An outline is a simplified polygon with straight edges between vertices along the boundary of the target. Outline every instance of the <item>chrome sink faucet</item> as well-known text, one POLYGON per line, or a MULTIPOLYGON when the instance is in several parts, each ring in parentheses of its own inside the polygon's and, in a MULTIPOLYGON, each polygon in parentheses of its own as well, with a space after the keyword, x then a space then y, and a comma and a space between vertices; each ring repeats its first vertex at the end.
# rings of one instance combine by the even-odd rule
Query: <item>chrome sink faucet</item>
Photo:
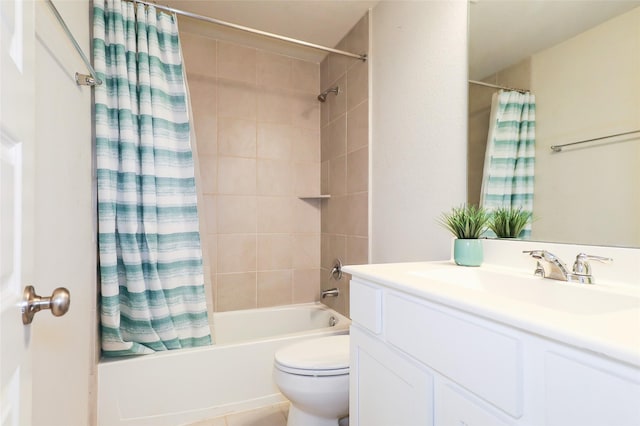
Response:
POLYGON ((565 263, 555 255, 545 250, 532 250, 523 252, 538 260, 534 274, 546 278, 563 281, 587 284, 594 284, 595 280, 591 273, 591 268, 589 260, 594 260, 609 264, 613 259, 605 257, 589 255, 582 253, 578 254, 574 263, 572 272, 569 272, 565 263))

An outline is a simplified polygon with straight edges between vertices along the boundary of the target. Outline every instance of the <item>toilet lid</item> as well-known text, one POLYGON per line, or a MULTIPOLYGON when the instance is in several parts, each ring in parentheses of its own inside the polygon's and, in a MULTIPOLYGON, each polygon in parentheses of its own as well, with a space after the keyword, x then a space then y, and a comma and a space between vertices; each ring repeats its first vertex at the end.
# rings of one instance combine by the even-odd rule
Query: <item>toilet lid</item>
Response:
POLYGON ((291 345, 277 351, 275 355, 275 363, 277 368, 283 371, 294 374, 320 376, 348 374, 349 370, 349 335, 339 335, 312 339, 291 345))

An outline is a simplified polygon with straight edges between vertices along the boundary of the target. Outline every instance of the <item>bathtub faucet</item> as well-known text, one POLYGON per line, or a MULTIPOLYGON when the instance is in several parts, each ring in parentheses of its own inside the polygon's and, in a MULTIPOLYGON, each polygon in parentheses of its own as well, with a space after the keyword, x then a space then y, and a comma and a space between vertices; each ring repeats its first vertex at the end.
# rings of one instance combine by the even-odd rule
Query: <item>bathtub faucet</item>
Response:
POLYGON ((335 297, 339 296, 339 289, 337 288, 331 288, 333 289, 322 290, 321 292, 321 296, 323 299, 327 297, 335 297))

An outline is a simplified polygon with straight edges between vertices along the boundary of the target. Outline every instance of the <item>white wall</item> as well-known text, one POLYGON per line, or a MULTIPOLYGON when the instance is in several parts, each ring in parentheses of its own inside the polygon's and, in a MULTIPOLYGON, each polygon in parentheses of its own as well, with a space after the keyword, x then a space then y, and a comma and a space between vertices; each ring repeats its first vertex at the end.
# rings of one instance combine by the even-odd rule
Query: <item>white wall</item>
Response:
MULTIPOLYGON (((66 286, 71 292, 70 310, 65 316, 56 318, 46 311, 37 314, 32 325, 33 361, 33 426, 59 425, 80 426, 91 424, 94 390, 90 377, 95 365, 96 295, 96 256, 93 224, 94 206, 92 190, 91 88, 77 86, 73 78, 75 71, 88 72, 47 5, 39 0, 36 4, 36 113, 35 119, 36 143, 36 277, 34 285, 39 295, 48 296, 55 287, 66 286)), ((90 56, 89 0, 55 0, 55 4, 86 55, 90 56)))
POLYGON ((577 146, 554 155, 549 146, 623 132, 640 129, 640 8, 636 8, 558 45, 532 56, 532 89, 536 97, 536 179, 535 186, 533 239, 605 245, 640 246, 640 139, 637 135, 577 146))
POLYGON ((441 213, 463 203, 466 198, 467 93, 467 2, 460 0, 444 1, 383 1, 372 10, 372 37, 371 70, 372 85, 371 108, 371 255, 371 263, 400 261, 447 259, 450 255, 451 236, 435 222, 441 213))

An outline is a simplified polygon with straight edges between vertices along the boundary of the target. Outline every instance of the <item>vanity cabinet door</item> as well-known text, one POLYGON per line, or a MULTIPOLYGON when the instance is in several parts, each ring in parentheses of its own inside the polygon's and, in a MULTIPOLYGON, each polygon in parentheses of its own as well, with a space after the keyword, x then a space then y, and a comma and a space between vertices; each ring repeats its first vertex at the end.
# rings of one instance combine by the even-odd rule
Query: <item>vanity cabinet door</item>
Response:
POLYGON ((350 414, 350 425, 355 426, 433 426, 433 377, 426 370, 374 338, 356 325, 351 328, 350 414))
POLYGON ((489 405, 480 401, 463 390, 456 386, 450 383, 442 383, 437 386, 435 402, 435 426, 507 426, 512 423, 507 421, 495 415, 489 405))
POLYGON ((545 353, 544 362, 545 373, 544 398, 546 409, 546 426, 600 426, 604 425, 627 426, 640 426, 640 369, 611 362, 607 360, 574 352, 562 353, 553 351, 545 353))

